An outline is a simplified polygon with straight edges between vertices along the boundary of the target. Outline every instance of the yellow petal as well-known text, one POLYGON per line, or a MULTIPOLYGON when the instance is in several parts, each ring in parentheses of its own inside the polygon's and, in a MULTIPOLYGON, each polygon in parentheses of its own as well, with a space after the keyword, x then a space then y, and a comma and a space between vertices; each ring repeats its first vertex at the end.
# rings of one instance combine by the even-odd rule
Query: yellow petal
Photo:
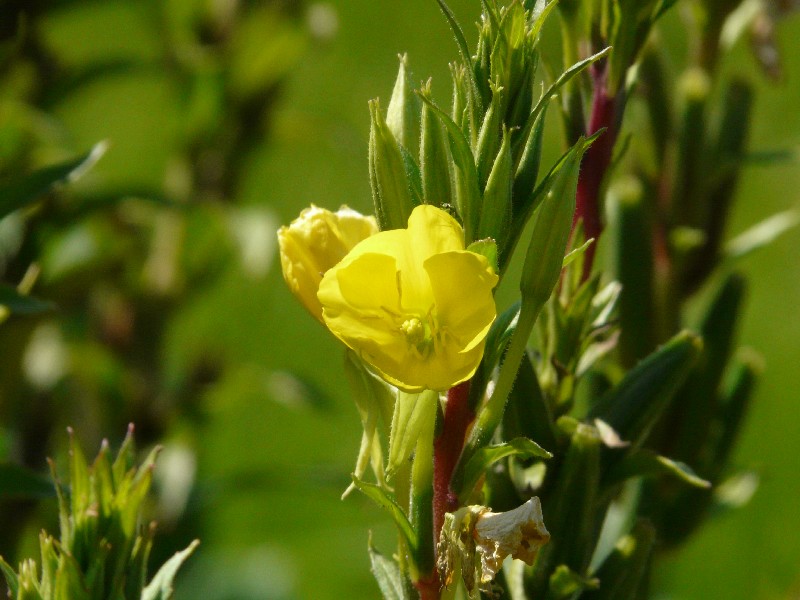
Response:
POLYGON ((470 350, 481 340, 485 338, 496 315, 496 308, 492 292, 498 281, 498 277, 494 274, 485 258, 469 251, 439 253, 425 261, 424 267, 429 276, 435 301, 440 327, 448 332, 465 353, 470 350))

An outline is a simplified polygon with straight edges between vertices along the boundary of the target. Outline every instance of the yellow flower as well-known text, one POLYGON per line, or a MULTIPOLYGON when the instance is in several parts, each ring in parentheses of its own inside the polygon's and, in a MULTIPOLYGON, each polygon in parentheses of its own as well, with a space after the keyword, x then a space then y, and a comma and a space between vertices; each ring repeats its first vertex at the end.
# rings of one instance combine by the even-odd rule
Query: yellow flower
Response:
POLYGON ((301 212, 300 216, 287 227, 281 227, 278 231, 278 237, 283 275, 289 287, 313 316, 322 322, 322 308, 317 297, 318 288, 325 272, 342 260, 355 245, 378 231, 377 224, 373 216, 365 216, 343 205, 336 213, 312 205, 301 212))
POLYGON ((463 229, 444 211, 429 205, 422 205, 415 208, 410 216, 407 229, 383 231, 358 243, 341 262, 326 273, 320 286, 318 296, 323 308, 323 319, 332 332, 378 371, 386 380, 404 390, 412 392, 428 389, 442 391, 470 378, 474 373, 481 359, 487 333, 496 316, 496 309, 492 293, 498 279, 485 257, 465 250, 463 229))

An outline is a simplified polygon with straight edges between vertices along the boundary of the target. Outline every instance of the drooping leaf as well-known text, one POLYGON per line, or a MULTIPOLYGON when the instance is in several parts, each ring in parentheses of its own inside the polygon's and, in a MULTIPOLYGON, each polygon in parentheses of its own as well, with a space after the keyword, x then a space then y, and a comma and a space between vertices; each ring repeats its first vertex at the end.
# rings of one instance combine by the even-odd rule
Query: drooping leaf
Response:
POLYGON ((381 507, 388 510, 400 533, 403 537, 410 548, 414 550, 417 546, 417 536, 403 510, 389 494, 387 491, 376 485, 361 481, 353 476, 353 482, 358 490, 363 493, 381 507))

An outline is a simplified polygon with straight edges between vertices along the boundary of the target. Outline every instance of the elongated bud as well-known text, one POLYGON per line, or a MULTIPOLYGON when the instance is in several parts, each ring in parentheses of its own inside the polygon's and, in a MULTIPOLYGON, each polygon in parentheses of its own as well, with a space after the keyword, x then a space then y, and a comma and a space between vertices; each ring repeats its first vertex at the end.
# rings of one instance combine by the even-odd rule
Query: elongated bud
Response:
POLYGON ((510 145, 510 135, 508 131, 504 130, 501 144, 488 179, 482 203, 477 237, 481 239, 490 238, 498 242, 498 251, 502 253, 503 249, 502 243, 507 240, 506 231, 511 221, 512 211, 511 199, 512 185, 512 159, 510 145))
POLYGON ((694 465, 697 455, 702 451, 713 428, 713 421, 718 410, 717 403, 720 384, 735 344, 736 328, 739 323, 745 292, 744 278, 734 273, 726 278, 703 315, 699 327, 704 343, 701 359, 692 371, 679 395, 679 403, 674 406, 675 415, 679 415, 680 428, 671 432, 665 451, 671 457, 694 465))
POLYGON ((380 230, 397 229, 405 227, 414 205, 400 147, 394 135, 381 114, 379 103, 377 99, 369 103, 371 122, 369 150, 369 161, 370 179, 377 218, 380 230))
MULTIPOLYGON (((455 202, 452 195, 452 176, 446 135, 442 125, 438 118, 433 114, 431 106, 427 103, 423 103, 421 118, 420 162, 423 198, 426 203, 438 206, 451 205, 455 202)), ((423 87, 421 92, 426 98, 430 98, 431 89, 430 80, 423 87)))
POLYGON ((408 150, 410 154, 415 155, 418 142, 420 117, 420 103, 411 85, 407 54, 399 55, 400 64, 399 70, 387 112, 386 123, 394 135, 397 142, 408 150))
POLYGON ((573 215, 575 211, 577 178, 582 157, 589 144, 585 138, 581 138, 566 156, 552 177, 552 181, 540 206, 534 216, 532 237, 526 255, 520 285, 523 303, 527 302, 540 308, 548 299, 559 278, 571 230, 573 215))
POLYGON ((343 205, 336 213, 312 205, 301 212, 300 216, 288 226, 281 227, 277 232, 283 276, 291 291, 314 317, 322 322, 322 307, 316 296, 323 274, 335 265, 359 242, 377 232, 377 224, 374 217, 363 215, 343 205))
POLYGON ((623 364, 631 366, 648 354, 655 347, 653 278, 652 225, 651 216, 644 200, 644 188, 637 178, 629 177, 618 180, 608 191, 609 221, 613 242, 613 273, 622 286, 619 308, 620 324, 619 350, 623 364))
POLYGON ((501 128, 503 121, 502 107, 504 94, 502 87, 492 85, 492 98, 491 103, 482 123, 475 153, 480 189, 484 189, 498 151, 502 143, 501 128))

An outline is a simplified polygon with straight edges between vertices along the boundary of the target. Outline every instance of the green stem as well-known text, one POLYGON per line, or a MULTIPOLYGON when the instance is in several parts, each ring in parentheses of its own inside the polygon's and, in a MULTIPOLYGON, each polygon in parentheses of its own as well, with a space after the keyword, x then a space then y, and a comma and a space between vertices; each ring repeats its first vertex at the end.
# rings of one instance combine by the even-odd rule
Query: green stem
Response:
POLYGON ((463 469, 472 456, 489 442, 501 420, 521 361, 524 355, 531 332, 544 302, 538 301, 530 301, 523 299, 516 328, 513 334, 503 361, 493 393, 479 413, 455 470, 452 480, 452 488, 461 494, 460 488, 463 481, 463 469))
POLYGON ((410 520, 413 528, 417 535, 418 542, 417 547, 414 551, 414 561, 420 575, 424 577, 434 571, 434 550, 435 544, 433 522, 433 468, 434 444, 433 439, 435 420, 435 404, 438 400, 434 395, 432 405, 433 413, 421 432, 416 445, 411 474, 410 520))

